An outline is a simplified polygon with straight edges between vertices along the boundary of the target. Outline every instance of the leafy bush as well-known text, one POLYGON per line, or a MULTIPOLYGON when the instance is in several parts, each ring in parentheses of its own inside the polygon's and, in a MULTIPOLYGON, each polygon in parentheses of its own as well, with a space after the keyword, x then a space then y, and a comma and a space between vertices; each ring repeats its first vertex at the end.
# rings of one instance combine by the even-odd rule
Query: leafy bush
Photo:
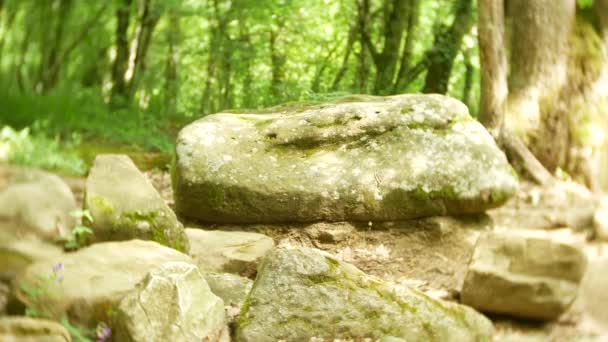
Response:
POLYGON ((82 175, 86 173, 86 166, 75 150, 75 146, 79 144, 80 140, 77 135, 73 135, 69 141, 61 141, 58 137, 54 138, 50 138, 40 132, 41 130, 40 125, 35 125, 33 130, 28 127, 18 131, 8 126, 4 126, 0 131, 0 162, 46 169, 70 175, 82 175))

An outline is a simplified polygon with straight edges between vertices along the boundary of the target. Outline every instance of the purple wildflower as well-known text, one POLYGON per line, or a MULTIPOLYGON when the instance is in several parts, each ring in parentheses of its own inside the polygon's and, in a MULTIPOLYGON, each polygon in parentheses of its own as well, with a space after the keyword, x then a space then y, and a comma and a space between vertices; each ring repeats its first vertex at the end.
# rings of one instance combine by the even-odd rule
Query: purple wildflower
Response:
POLYGON ((63 263, 59 263, 55 265, 54 264, 53 269, 52 267, 54 273, 56 273, 63 270, 64 268, 64 267, 63 263))
POLYGON ((96 332, 97 338, 96 342, 107 342, 110 337, 111 337, 112 333, 111 329, 104 323, 102 322, 100 323, 99 323, 96 329, 96 332))

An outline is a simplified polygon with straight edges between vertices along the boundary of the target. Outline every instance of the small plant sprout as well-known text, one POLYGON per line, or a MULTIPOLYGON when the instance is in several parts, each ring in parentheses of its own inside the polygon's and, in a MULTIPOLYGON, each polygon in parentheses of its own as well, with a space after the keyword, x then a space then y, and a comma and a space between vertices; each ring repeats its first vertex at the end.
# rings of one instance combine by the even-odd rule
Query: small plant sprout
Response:
POLYGON ((92 229, 84 225, 83 221, 89 222, 93 222, 92 216, 88 210, 75 210, 70 213, 71 216, 77 219, 80 223, 75 226, 67 236, 60 239, 64 246, 64 249, 71 251, 71 250, 75 250, 87 245, 90 241, 90 239, 93 235, 92 229))

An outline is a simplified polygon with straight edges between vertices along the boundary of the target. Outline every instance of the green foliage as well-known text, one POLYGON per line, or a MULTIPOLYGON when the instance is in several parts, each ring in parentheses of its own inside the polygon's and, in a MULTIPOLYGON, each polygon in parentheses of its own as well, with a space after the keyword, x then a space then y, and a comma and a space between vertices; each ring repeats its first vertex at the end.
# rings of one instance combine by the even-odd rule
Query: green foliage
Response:
MULTIPOLYGON (((76 250, 81 248, 89 244, 92 237, 93 237, 94 233, 92 229, 80 223, 73 227, 69 234, 65 237, 59 238, 59 242, 63 244, 65 250, 70 251, 76 250)), ((84 221, 90 223, 94 222, 92 216, 88 210, 77 210, 70 213, 71 216, 75 218, 80 222, 84 221)))
POLYGON ((4 126, 0 131, 0 161, 20 165, 47 169, 71 175, 83 175, 86 170, 85 165, 74 150, 74 147, 79 144, 80 139, 75 133, 69 141, 62 140, 58 137, 52 139, 43 134, 40 125, 35 125, 33 129, 27 127, 19 131, 15 130, 9 126, 4 126))

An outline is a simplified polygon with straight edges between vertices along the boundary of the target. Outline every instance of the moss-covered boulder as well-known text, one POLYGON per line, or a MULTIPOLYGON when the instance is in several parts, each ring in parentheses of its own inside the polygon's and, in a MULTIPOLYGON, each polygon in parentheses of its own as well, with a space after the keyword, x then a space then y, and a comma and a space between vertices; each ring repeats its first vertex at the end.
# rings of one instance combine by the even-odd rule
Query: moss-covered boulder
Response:
POLYGON ((183 252, 189 251, 189 243, 182 225, 177 219, 175 214, 167 205, 154 187, 137 168, 128 156, 122 155, 99 155, 95 160, 87 179, 86 186, 85 206, 90 212, 93 219, 92 226, 96 241, 114 241, 134 239, 152 240, 183 252))
POLYGON ((139 283, 135 289, 124 297, 118 306, 117 313, 114 317, 113 331, 115 340, 126 342, 159 342, 166 341, 179 342, 202 341, 229 341, 229 334, 224 311, 224 304, 221 298, 212 293, 203 276, 195 265, 182 262, 170 262, 151 272, 139 283))
POLYGON ((476 213, 501 205, 517 190, 517 179, 505 157, 486 130, 468 114, 466 106, 457 100, 439 95, 401 95, 388 97, 350 97, 338 102, 294 108, 284 107, 268 114, 215 114, 194 122, 181 131, 177 140, 173 182, 176 209, 180 215, 211 222, 271 222, 364 220, 396 220, 438 215, 476 213))
POLYGON ((479 237, 466 275, 461 295, 462 302, 484 312, 510 315, 516 317, 539 320, 549 320, 557 318, 568 309, 577 297, 581 281, 585 272, 587 260, 581 249, 569 244, 545 238, 501 232, 487 232, 479 237))
POLYGON ((264 259, 252 289, 241 311, 237 331, 237 341, 308 341, 314 338, 329 340, 337 339, 362 341, 366 338, 373 340, 390 337, 402 339, 409 342, 420 341, 491 341, 494 327, 487 318, 465 306, 435 300, 419 292, 403 287, 393 287, 376 278, 367 275, 352 265, 337 260, 313 249, 299 248, 295 249, 276 249, 264 259))
POLYGON ((123 297, 128 293, 151 271, 168 262, 176 261, 194 264, 189 256, 175 250, 151 241, 132 240, 128 241, 99 243, 73 252, 39 261, 29 266, 16 277, 13 284, 18 299, 31 309, 45 316, 60 319, 66 315, 71 318, 73 323, 94 327, 101 321, 108 322, 109 317, 123 297))

